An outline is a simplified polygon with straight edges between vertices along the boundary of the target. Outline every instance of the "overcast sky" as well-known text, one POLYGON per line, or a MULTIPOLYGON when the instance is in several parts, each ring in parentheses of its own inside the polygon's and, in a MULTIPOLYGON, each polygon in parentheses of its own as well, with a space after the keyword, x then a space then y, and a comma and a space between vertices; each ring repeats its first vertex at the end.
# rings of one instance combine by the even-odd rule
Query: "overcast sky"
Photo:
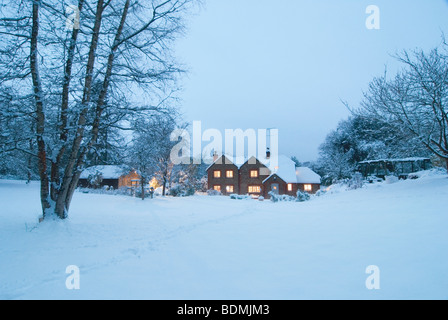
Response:
POLYGON ((290 156, 295 155, 302 161, 317 160, 318 148, 329 132, 335 128, 340 120, 348 117, 348 112, 340 100, 345 100, 355 107, 372 77, 383 74, 386 64, 389 71, 397 71, 397 65, 390 55, 402 49, 412 49, 418 47, 428 49, 440 44, 442 31, 448 35, 448 1, 443 0, 263 0, 205 0, 205 5, 198 14, 190 18, 186 36, 178 42, 177 55, 180 61, 188 66, 190 72, 183 82, 184 87, 182 109, 188 121, 201 120, 204 130, 208 128, 226 129, 279 128, 280 153, 290 156), (373 4, 380 8, 380 30, 369 30, 365 27, 367 16, 366 7, 373 4))

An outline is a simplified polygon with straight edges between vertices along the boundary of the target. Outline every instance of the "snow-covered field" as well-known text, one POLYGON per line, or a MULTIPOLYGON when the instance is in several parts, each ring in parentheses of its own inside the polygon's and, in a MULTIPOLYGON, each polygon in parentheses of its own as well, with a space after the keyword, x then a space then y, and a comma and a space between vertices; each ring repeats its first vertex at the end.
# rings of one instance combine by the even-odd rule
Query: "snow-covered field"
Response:
POLYGON ((181 199, 161 198, 145 201, 127 197, 76 193, 68 221, 36 223, 39 215, 38 184, 0 180, 0 299, 448 299, 448 177, 443 174, 433 174, 418 180, 371 185, 360 190, 335 192, 305 203, 276 203, 201 196, 181 199), (380 290, 367 290, 366 285, 366 266, 375 265, 380 269, 380 290), (80 269, 80 290, 66 289, 66 268, 74 264, 80 269))

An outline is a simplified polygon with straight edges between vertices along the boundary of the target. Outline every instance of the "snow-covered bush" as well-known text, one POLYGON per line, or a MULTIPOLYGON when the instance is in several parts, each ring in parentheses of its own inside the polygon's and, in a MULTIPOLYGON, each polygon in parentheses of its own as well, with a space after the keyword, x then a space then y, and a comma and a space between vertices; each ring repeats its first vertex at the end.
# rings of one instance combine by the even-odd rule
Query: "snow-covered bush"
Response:
POLYGON ((416 180, 420 178, 420 175, 417 173, 413 173, 409 174, 407 178, 412 180, 416 180))
POLYGON ((87 194, 96 194, 117 195, 124 195, 133 196, 132 189, 130 188, 126 188, 126 187, 118 189, 114 189, 113 187, 109 187, 105 186, 105 187, 97 189, 87 188, 78 188, 77 191, 87 194))
POLYGON ((362 188, 364 183, 363 177, 361 173, 357 172, 352 175, 351 179, 348 179, 347 184, 347 189, 350 190, 354 190, 362 188))
POLYGON ((296 201, 299 202, 303 202, 308 201, 312 198, 310 196, 307 192, 303 192, 299 190, 297 192, 297 197, 296 201))
POLYGON ((208 196, 220 196, 223 194, 219 191, 215 190, 208 190, 207 192, 208 196))
POLYGON ((399 181, 399 178, 398 177, 393 175, 390 175, 385 177, 385 181, 388 185, 389 184, 395 183, 399 181))
POLYGON ((271 192, 268 193, 270 197, 270 200, 275 203, 276 202, 280 201, 279 200, 279 195, 271 191, 271 192))
POLYGON ((245 195, 231 194, 230 197, 231 199, 236 200, 244 200, 251 199, 253 198, 249 195, 245 195))
POLYGON ((176 185, 170 188, 170 195, 174 197, 186 197, 191 196, 195 194, 195 191, 193 187, 189 186, 180 185, 176 185))
POLYGON ((320 197, 326 194, 327 192, 325 190, 321 189, 322 190, 318 190, 315 195, 316 197, 320 197))
POLYGON ((366 178, 366 180, 370 183, 381 182, 385 181, 383 179, 378 177, 374 175, 371 175, 366 178))
POLYGON ((88 180, 89 185, 93 187, 94 189, 98 189, 100 188, 103 181, 103 177, 101 173, 102 172, 97 171, 96 173, 89 175, 87 180, 88 180))
POLYGON ((264 201, 266 199, 262 196, 261 196, 257 199, 260 201, 264 201))
POLYGON ((176 185, 178 186, 174 186, 170 188, 170 194, 174 197, 182 197, 183 195, 184 190, 180 187, 182 186, 176 185))
POLYGON ((280 195, 275 193, 271 191, 270 193, 269 191, 270 200, 275 203, 276 202, 297 201, 296 200, 296 198, 292 196, 286 195, 280 195))

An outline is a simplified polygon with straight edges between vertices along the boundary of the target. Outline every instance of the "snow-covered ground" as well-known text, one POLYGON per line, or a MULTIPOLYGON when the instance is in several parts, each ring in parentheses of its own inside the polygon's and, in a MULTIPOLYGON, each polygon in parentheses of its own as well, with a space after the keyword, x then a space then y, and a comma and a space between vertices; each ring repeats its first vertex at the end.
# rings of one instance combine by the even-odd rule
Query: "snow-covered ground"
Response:
POLYGON ((334 190, 329 194, 305 203, 286 202, 276 203, 203 196, 179 199, 165 198, 143 201, 131 197, 76 193, 68 221, 36 223, 39 215, 38 184, 0 180, 0 299, 448 299, 448 177, 443 174, 429 174, 420 179, 388 184, 377 184, 353 191, 334 190), (375 265, 380 269, 380 290, 367 290, 366 285, 366 266, 375 265), (66 268, 71 264, 80 268, 80 290, 66 289, 66 268))

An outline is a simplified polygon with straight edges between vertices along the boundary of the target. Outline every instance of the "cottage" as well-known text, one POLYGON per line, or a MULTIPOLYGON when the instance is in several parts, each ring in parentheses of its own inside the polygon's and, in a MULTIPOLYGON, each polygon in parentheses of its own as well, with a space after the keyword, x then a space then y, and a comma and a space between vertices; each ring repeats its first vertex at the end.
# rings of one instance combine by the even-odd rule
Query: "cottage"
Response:
POLYGON ((90 167, 85 169, 81 175, 79 181, 78 186, 86 188, 101 188, 105 186, 111 187, 115 189, 119 189, 125 187, 138 187, 140 183, 140 175, 134 170, 125 169, 125 168, 121 166, 109 165, 102 165, 90 167))
POLYGON ((224 155, 219 157, 215 154, 214 163, 207 169, 208 177, 208 187, 209 189, 218 191, 225 195, 236 194, 258 196, 262 196, 266 198, 270 198, 269 194, 272 190, 275 194, 296 196, 298 190, 309 193, 316 193, 320 188, 322 178, 310 169, 305 167, 296 168, 295 163, 289 158, 283 155, 278 156, 278 163, 274 164, 268 151, 266 155, 263 159, 258 159, 254 157, 243 160, 236 158, 230 159, 230 157, 224 155))

